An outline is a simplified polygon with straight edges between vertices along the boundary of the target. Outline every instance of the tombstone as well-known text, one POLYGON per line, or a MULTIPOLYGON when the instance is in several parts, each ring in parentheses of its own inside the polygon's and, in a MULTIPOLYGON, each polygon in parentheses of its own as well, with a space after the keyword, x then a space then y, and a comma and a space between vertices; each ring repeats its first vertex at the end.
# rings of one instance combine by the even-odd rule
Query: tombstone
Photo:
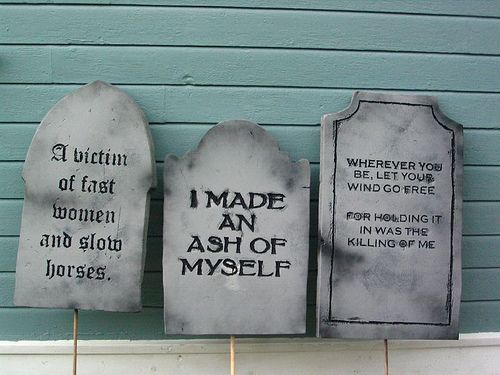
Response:
POLYGON ((441 113, 434 97, 391 95, 360 92, 354 94, 350 107, 341 112, 325 115, 322 120, 321 144, 320 231, 321 244, 318 259, 318 336, 326 337, 377 339, 393 338, 408 339, 449 339, 458 337, 458 318, 461 290, 461 264, 463 145, 462 127, 441 113))
POLYGON ((65 97, 54 106, 40 124, 30 146, 24 167, 25 193, 17 265, 14 303, 19 306, 63 308, 115 311, 139 311, 141 307, 141 295, 149 205, 149 191, 156 183, 152 143, 147 121, 139 108, 127 94, 105 82, 96 81, 77 90, 65 97))
POLYGON ((305 332, 307 272, 308 266, 308 249, 310 173, 308 160, 292 163, 288 155, 280 150, 275 140, 261 127, 248 121, 227 121, 219 124, 207 132, 196 149, 183 157, 167 156, 165 161, 164 182, 165 187, 163 244, 164 248, 163 263, 165 317, 165 331, 170 334, 289 334, 305 332))

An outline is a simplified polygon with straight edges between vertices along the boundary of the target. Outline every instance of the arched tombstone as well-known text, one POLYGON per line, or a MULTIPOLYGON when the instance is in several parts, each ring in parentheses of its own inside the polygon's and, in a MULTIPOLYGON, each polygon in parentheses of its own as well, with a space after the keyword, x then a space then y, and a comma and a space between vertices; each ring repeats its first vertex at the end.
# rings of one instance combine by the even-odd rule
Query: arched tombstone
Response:
POLYGON ((174 156, 166 156, 164 175, 164 223, 163 238, 164 244, 163 267, 165 315, 165 329, 168 334, 289 334, 305 332, 307 271, 308 264, 310 172, 308 160, 292 163, 288 155, 280 151, 277 142, 261 127, 248 121, 227 121, 219 124, 207 132, 196 149, 179 159, 174 156))
POLYGON ((356 92, 353 97, 350 107, 340 112, 326 115, 322 118, 320 207, 319 222, 321 244, 318 256, 318 335, 324 337, 362 338, 367 339, 442 339, 458 338, 458 323, 461 288, 462 184, 463 170, 463 127, 442 114, 435 98, 428 96, 391 95, 365 92, 356 92))
POLYGON ((40 124, 30 146, 24 167, 25 193, 16 273, 15 304, 21 306, 65 308, 114 311, 139 311, 141 307, 141 286, 143 275, 149 206, 149 191, 156 183, 153 149, 148 123, 142 111, 126 93, 104 82, 96 81, 81 88, 66 96, 53 107, 40 124))

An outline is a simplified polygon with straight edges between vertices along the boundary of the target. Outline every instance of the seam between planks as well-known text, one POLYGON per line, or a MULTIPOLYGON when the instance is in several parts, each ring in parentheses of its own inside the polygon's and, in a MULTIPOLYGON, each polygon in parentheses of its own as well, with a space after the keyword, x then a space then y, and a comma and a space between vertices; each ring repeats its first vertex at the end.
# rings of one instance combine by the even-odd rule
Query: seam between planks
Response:
POLYGON ((86 1, 69 3, 64 2, 54 3, 24 2, 5 2, 0 4, 0 6, 41 7, 91 7, 128 8, 168 8, 191 9, 198 9, 241 10, 245 11, 250 10, 266 12, 267 11, 296 12, 326 13, 381 14, 406 16, 427 17, 459 18, 494 19, 500 19, 500 15, 491 16, 472 14, 435 13, 425 12, 396 11, 360 9, 316 8, 294 7, 267 7, 260 5, 236 6, 238 5, 208 5, 204 4, 200 5, 166 4, 131 4, 116 2, 118 3, 109 3, 87 2, 86 1))

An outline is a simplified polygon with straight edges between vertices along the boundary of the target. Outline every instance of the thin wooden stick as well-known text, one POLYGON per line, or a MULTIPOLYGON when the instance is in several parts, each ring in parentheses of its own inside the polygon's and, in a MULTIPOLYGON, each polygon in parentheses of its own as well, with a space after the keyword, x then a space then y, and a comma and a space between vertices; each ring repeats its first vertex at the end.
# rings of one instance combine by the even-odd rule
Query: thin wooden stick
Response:
POLYGON ((235 338, 234 336, 230 336, 230 375, 235 375, 235 338))
POLYGON ((73 318, 73 375, 77 375, 77 351, 78 331, 78 309, 74 309, 73 318))
POLYGON ((389 369, 388 352, 388 340, 386 339, 384 339, 384 343, 385 361, 384 360, 385 368, 385 375, 389 375, 389 369))

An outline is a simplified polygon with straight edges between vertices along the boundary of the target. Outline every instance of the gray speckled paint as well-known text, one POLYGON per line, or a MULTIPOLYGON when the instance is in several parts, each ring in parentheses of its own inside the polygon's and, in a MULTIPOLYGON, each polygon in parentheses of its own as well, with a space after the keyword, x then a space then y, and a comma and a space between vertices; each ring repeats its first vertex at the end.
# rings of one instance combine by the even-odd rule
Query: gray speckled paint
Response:
POLYGON ((442 114, 434 97, 393 95, 359 92, 354 94, 350 107, 341 112, 324 116, 322 120, 321 178, 320 197, 320 238, 317 316, 318 335, 322 337, 428 339, 434 338, 447 339, 458 337, 458 321, 461 290, 461 261, 463 142, 462 127, 442 114))
POLYGON ((168 334, 297 334, 305 332, 308 253, 310 174, 309 164, 305 159, 293 164, 287 154, 280 151, 275 140, 259 125, 245 121, 227 121, 214 126, 203 138, 197 148, 180 159, 168 155, 165 161, 164 242, 163 267, 164 279, 165 329, 168 334), (226 252, 209 240, 211 235, 220 238, 227 237, 232 241, 242 238, 238 254, 236 245, 229 245, 226 252), (227 204, 222 200, 218 205, 211 201, 208 208, 208 190, 219 196, 227 191, 227 204), (274 255, 270 249, 264 254, 265 242, 256 238, 262 238, 270 243, 273 238, 285 239, 286 243, 278 239, 274 255), (255 215, 254 226, 240 225, 236 215, 242 215, 252 224, 251 217, 255 215), (254 207, 243 207, 249 204, 250 193, 268 194, 254 197, 254 207), (221 225, 225 214, 231 218, 231 224, 221 225), (239 200, 231 207, 237 191, 245 201, 239 200), (223 259, 211 274, 209 266, 223 259), (251 250, 252 240, 256 251, 264 253, 260 254, 251 250), (192 246, 195 236, 201 241, 192 246), (264 199, 269 200, 266 205, 259 207, 264 199), (275 194, 270 207, 270 193, 275 194))
POLYGON ((152 144, 148 124, 141 110, 127 94, 103 82, 96 81, 81 88, 65 97, 54 106, 40 124, 30 146, 24 167, 25 194, 17 264, 14 303, 19 306, 44 307, 115 311, 139 311, 141 307, 141 286, 143 275, 147 221, 149 208, 149 191, 156 183, 152 144), (55 236, 62 236, 66 243, 57 243, 55 236), (89 158, 85 160, 87 150, 89 158))

